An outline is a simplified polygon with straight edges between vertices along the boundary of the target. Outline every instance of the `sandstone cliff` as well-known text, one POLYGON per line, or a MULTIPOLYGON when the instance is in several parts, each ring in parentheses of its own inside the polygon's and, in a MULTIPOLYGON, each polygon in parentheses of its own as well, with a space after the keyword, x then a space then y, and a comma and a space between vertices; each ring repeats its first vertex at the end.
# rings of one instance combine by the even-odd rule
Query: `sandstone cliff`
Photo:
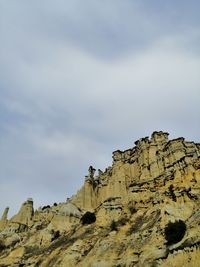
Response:
POLYGON ((123 151, 118 150, 113 153, 113 164, 104 171, 97 170, 90 166, 82 188, 72 197, 65 202, 41 208, 34 211, 32 199, 28 199, 22 206, 19 212, 9 220, 7 219, 8 209, 7 207, 0 221, 0 266, 39 266, 43 267, 56 266, 104 267, 147 266, 199 266, 200 256, 200 151, 200 144, 187 141, 183 137, 168 141, 168 133, 160 132, 154 132, 150 138, 146 137, 136 141, 133 148, 123 151))

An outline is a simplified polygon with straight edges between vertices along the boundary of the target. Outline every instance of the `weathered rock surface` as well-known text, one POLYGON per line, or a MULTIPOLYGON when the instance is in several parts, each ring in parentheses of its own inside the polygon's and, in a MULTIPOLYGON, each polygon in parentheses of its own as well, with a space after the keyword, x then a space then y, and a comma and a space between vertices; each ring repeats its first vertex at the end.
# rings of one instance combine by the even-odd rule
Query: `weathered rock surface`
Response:
POLYGON ((8 222, 8 218, 7 220, 8 215, 9 207, 6 207, 1 218, 0 223, 0 231, 4 229, 6 226, 8 222))
POLYGON ((168 141, 168 133, 160 132, 154 132, 150 138, 146 137, 136 141, 133 148, 123 151, 118 150, 113 153, 113 164, 104 171, 99 170, 97 175, 93 166, 89 167, 88 174, 85 178, 83 187, 71 198, 65 202, 44 207, 34 211, 32 199, 28 199, 22 206, 18 214, 7 220, 8 209, 6 209, 0 221, 0 266, 72 266, 89 267, 136 266, 140 267, 153 266, 199 266, 200 254, 200 144, 186 141, 183 137, 168 141), (170 221, 175 228, 177 222, 182 222, 187 231, 181 233, 181 229, 171 230, 170 234, 166 234, 166 229, 170 221))

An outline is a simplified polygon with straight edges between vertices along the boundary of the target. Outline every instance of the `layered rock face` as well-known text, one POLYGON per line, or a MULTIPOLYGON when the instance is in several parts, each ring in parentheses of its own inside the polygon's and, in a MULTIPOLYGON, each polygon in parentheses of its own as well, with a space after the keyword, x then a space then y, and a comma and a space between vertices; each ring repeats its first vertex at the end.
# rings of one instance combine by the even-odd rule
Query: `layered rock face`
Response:
POLYGON ((123 151, 118 150, 113 153, 113 164, 104 171, 97 170, 90 166, 82 188, 72 197, 65 202, 44 207, 34 211, 32 199, 28 199, 22 206, 18 214, 9 220, 7 218, 8 209, 6 209, 0 221, 0 266, 89 266, 93 267, 130 266, 199 266, 200 254, 199 246, 200 242, 200 144, 186 141, 183 137, 172 140, 168 140, 168 133, 160 132, 154 132, 150 138, 146 137, 136 141, 133 148, 123 151))
POLYGON ((0 231, 4 229, 6 226, 8 221, 7 217, 8 215, 9 207, 5 208, 5 209, 1 218, 0 223, 0 231))

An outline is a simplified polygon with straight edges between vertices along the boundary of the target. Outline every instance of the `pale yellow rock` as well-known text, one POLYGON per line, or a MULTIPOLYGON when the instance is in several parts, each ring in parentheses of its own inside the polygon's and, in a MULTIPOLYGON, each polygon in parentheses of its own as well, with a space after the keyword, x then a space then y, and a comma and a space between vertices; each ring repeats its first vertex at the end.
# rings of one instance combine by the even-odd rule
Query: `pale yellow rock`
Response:
POLYGON ((9 207, 6 207, 3 213, 2 217, 0 221, 0 231, 1 231, 7 226, 8 220, 7 218, 8 216, 9 207))
POLYGON ((20 257, 21 259, 24 253, 25 249, 24 247, 19 247, 15 249, 9 253, 9 255, 4 258, 1 258, 0 256, 0 266, 17 266, 18 261, 19 261, 20 257), (15 263, 16 265, 14 265, 15 263))
POLYGON ((32 199, 28 199, 27 201, 23 203, 20 209, 20 210, 17 215, 16 215, 11 218, 11 222, 18 223, 26 225, 31 225, 33 216, 34 214, 33 203, 32 199))
POLYGON ((200 242, 200 145, 186 141, 182 138, 168 140, 168 133, 160 132, 154 132, 150 138, 146 137, 136 141, 134 147, 126 150, 113 152, 113 165, 95 175, 95 169, 90 166, 82 188, 71 198, 64 202, 57 205, 44 207, 33 212, 33 203, 31 198, 23 204, 18 214, 8 221, 6 211, 0 222, 0 266, 26 266, 91 267, 138 266, 136 267, 171 266, 199 266, 200 258, 199 246, 200 242), (176 222, 179 220, 183 221, 186 227, 186 231, 181 239, 172 244, 168 245, 165 236, 165 229, 169 222, 176 222), (87 211, 94 212, 97 220, 89 225, 82 225, 82 217, 87 211))

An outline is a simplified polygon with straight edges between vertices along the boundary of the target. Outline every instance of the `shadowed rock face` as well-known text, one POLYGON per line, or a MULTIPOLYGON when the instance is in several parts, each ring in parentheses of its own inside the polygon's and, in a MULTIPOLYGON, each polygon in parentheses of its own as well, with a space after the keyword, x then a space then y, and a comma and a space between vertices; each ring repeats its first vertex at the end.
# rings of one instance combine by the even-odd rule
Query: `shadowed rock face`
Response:
POLYGON ((65 202, 33 211, 33 199, 28 199, 22 206, 19 212, 9 220, 7 220, 8 209, 6 209, 0 221, 0 266, 17 266, 21 264, 27 266, 144 266, 182 266, 187 263, 187 266, 199 266, 200 253, 199 249, 200 239, 200 214, 199 210, 200 198, 200 146, 181 137, 173 140, 168 139, 168 133, 160 132, 154 132, 151 137, 142 138, 135 142, 135 147, 122 151, 118 150, 113 153, 113 162, 111 166, 95 175, 95 168, 90 166, 82 187, 77 194, 65 202), (85 224, 81 222, 86 214, 93 214, 95 219, 85 224), (177 233, 173 232, 178 222, 184 226, 184 231, 177 233))

